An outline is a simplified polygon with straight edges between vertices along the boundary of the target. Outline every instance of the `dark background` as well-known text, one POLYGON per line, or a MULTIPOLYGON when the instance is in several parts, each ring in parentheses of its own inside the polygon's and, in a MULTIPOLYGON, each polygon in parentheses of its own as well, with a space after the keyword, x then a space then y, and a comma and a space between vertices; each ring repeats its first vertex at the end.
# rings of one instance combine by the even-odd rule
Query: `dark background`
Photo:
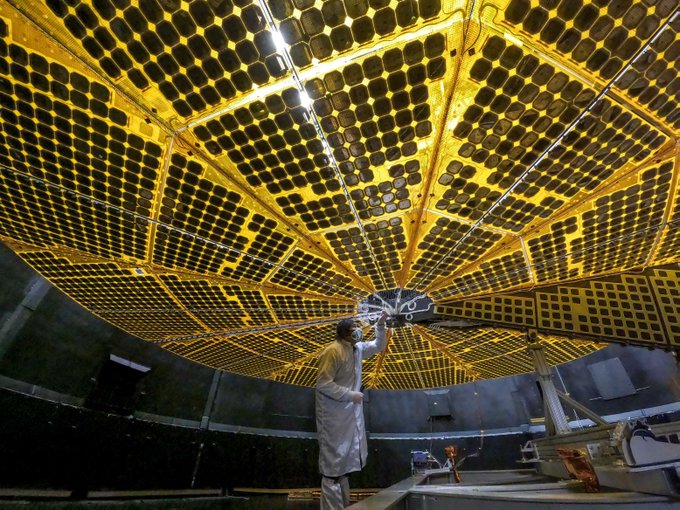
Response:
MULTIPOLYGON (((54 488, 81 491, 104 489, 221 488, 229 490, 240 487, 285 488, 318 487, 313 389, 222 373, 215 399, 203 418, 215 371, 171 354, 154 345, 135 339, 95 317, 52 287, 11 342, 0 337, 5 352, 0 359, 0 487, 54 488), (110 353, 152 369, 144 375, 110 364, 110 353)), ((462 469, 508 469, 518 467, 520 445, 530 438, 529 425, 544 414, 534 377, 527 375, 451 387, 436 391, 370 391, 365 409, 369 441, 369 462, 361 474, 352 475, 352 487, 386 487, 410 475, 410 450, 428 449, 444 461, 443 447, 454 442, 467 454, 479 454, 466 460, 462 469), (453 440, 435 437, 448 432, 471 436, 453 440)), ((678 402, 680 383, 675 358, 666 352, 613 345, 588 357, 559 367, 559 372, 570 395, 603 416, 678 402), (603 401, 587 366, 618 356, 637 394, 603 401)), ((0 243, 0 325, 17 309, 37 274, 0 243)))

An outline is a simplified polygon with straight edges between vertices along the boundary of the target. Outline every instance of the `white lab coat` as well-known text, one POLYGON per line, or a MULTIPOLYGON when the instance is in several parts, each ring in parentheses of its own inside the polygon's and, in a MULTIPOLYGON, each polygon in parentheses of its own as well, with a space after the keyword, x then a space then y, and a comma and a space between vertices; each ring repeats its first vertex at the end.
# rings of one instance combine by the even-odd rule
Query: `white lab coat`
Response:
POLYGON ((384 350, 386 345, 386 329, 384 325, 375 325, 375 340, 368 342, 358 342, 354 349, 348 341, 336 340, 325 348, 320 355, 316 388, 316 408, 317 430, 320 451, 319 460, 319 469, 321 474, 327 477, 338 477, 348 473, 361 470, 365 464, 367 456, 367 447, 363 411, 363 403, 354 404, 351 399, 351 391, 360 391, 361 383, 362 360, 384 350))

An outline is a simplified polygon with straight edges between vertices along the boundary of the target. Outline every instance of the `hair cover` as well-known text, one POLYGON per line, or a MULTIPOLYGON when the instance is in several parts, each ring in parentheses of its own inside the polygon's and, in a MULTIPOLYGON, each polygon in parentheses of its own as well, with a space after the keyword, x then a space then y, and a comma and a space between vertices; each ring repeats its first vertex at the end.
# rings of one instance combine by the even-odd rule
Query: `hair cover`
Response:
POLYGON ((355 324, 353 319, 347 318, 348 319, 343 319, 337 324, 336 333, 338 339, 348 338, 351 333, 351 331, 355 324))

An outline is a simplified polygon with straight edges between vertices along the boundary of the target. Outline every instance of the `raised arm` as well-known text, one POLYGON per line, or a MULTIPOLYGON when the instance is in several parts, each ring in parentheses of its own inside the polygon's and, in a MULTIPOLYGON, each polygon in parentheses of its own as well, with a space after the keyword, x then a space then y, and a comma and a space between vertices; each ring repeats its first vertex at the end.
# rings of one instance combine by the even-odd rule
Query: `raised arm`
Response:
POLYGON ((387 312, 383 312, 380 318, 375 325, 375 339, 372 341, 362 343, 362 357, 366 358, 384 350, 386 346, 386 320, 388 316, 387 312))

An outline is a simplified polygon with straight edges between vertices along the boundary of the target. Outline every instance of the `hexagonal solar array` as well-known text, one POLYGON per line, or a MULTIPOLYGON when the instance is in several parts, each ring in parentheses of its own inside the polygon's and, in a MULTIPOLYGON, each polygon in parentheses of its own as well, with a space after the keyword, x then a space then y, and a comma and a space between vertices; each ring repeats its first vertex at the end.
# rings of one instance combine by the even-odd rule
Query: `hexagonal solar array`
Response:
POLYGON ((434 301, 435 324, 416 323, 392 330, 386 352, 365 362, 365 379, 369 387, 395 389, 430 388, 531 371, 525 331, 535 329, 555 365, 587 354, 612 341, 674 349, 680 346, 680 196, 677 187, 680 158, 680 0, 191 0, 5 0, 0 3, 0 239, 65 293, 100 317, 130 333, 193 360, 225 371, 313 386, 318 353, 332 338, 336 320, 357 314, 360 302, 375 292, 405 289, 425 294, 434 301))

